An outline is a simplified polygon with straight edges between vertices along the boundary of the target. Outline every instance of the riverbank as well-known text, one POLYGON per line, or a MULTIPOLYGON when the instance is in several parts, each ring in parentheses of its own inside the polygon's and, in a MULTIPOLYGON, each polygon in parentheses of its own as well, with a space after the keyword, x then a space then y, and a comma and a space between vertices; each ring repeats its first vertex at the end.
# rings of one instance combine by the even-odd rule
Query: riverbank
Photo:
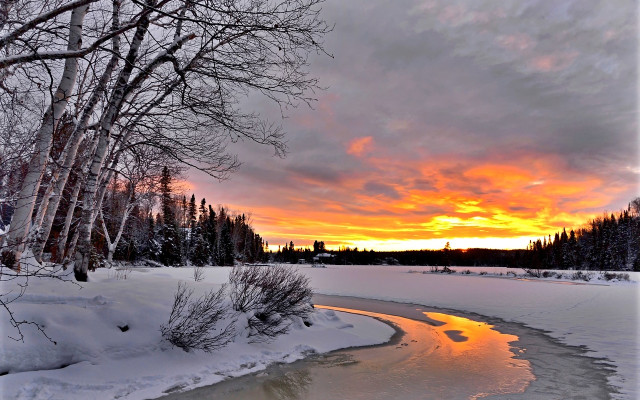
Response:
MULTIPOLYGON (((196 352, 186 353, 163 342, 158 327, 167 320, 178 280, 191 282, 197 295, 226 282, 230 268, 211 267, 204 269, 204 282, 193 282, 192 268, 135 268, 129 271, 101 270, 91 274, 91 281, 79 287, 69 282, 45 280, 31 280, 25 296, 11 305, 18 319, 30 319, 43 324, 47 333, 59 343, 55 346, 34 329, 25 329, 25 344, 6 339, 15 332, 7 320, 0 321, 3 338, 0 349, 0 372, 10 372, 0 378, 3 399, 57 399, 116 398, 137 399, 157 397, 170 392, 203 386, 264 369, 271 363, 298 360, 314 352, 324 352, 339 348, 385 342, 394 331, 380 322, 364 317, 317 312, 312 327, 297 326, 290 334, 272 343, 250 343, 240 337, 226 349, 210 354, 196 352), (123 333, 118 326, 125 325, 130 329, 123 333)), ((605 372, 607 383, 597 383, 598 387, 613 386, 614 399, 637 399, 638 331, 638 282, 611 282, 606 285, 561 285, 544 281, 527 281, 488 276, 409 273, 406 267, 332 266, 325 268, 292 266, 308 276, 316 293, 359 297, 435 307, 492 324, 513 323, 542 332, 563 345, 579 346, 605 372)), ((537 377, 545 370, 535 371, 535 357, 544 361, 555 356, 559 357, 547 371, 562 378, 569 368, 564 362, 562 348, 536 355, 535 349, 546 347, 533 343, 525 346, 537 377)), ((558 393, 558 397, 566 397, 551 384, 537 393, 558 393)), ((518 335, 523 340, 529 336, 507 329, 504 333, 518 335)), ((586 382, 599 382, 599 378, 585 374, 586 382)), ((4 294, 10 288, 5 281, 0 288, 4 294)))
MULTIPOLYGON (((463 313, 480 315, 488 321, 493 318, 507 322, 515 322, 542 332, 562 344, 583 348, 587 356, 600 360, 609 360, 603 363, 602 368, 615 368, 615 373, 608 375, 608 384, 618 392, 613 399, 636 399, 640 394, 638 386, 638 361, 640 356, 638 307, 639 303, 638 284, 632 274, 632 281, 607 282, 607 284, 560 284, 543 280, 521 280, 513 278, 458 274, 408 273, 408 268, 400 266, 328 266, 324 268, 297 267, 309 277, 316 293, 357 297, 437 307, 463 313)), ((427 271, 431 267, 411 267, 427 271)))
MULTIPOLYGON (((608 382, 614 377, 615 369, 609 360, 586 356, 588 352, 584 347, 568 346, 548 336, 545 332, 527 327, 521 324, 461 311, 444 308, 428 307, 417 304, 400 303, 344 296, 331 296, 317 294, 313 299, 319 303, 340 307, 351 308, 380 313, 389 313, 443 327, 442 332, 446 333, 458 328, 456 337, 468 338, 474 335, 470 328, 458 325, 452 328, 450 323, 443 325, 447 315, 488 324, 496 331, 518 339, 510 345, 515 359, 526 360, 535 378, 530 380, 522 392, 502 395, 493 393, 491 399, 512 399, 545 400, 551 398, 569 399, 574 398, 603 399, 614 398, 620 395, 608 382)), ((459 339, 449 337, 455 342, 459 339)))
MULTIPOLYGON (((127 271, 99 270, 91 274, 90 281, 79 286, 71 282, 51 279, 31 280, 25 294, 9 305, 17 319, 38 322, 56 345, 31 326, 23 325, 24 343, 6 338, 17 333, 5 317, 0 322, 0 331, 3 337, 0 343, 0 398, 5 400, 56 399, 65 400, 106 399, 146 399, 201 386, 265 369, 268 365, 278 362, 292 362, 314 353, 322 353, 344 347, 369 345, 386 342, 395 332, 388 325, 371 318, 325 310, 316 310, 309 319, 311 326, 307 326, 300 320, 292 325, 290 332, 270 342, 252 343, 246 332, 238 331, 232 343, 211 353, 196 351, 187 352, 173 347, 161 338, 160 326, 168 320, 178 282, 186 281, 198 296, 212 289, 216 291, 227 278, 229 268, 205 268, 203 282, 194 282, 192 268, 134 268, 127 271)), ((15 282, 2 282, 1 293, 19 293, 15 282)))
POLYGON ((390 343, 364 348, 338 350, 327 354, 315 355, 293 363, 272 365, 262 372, 182 393, 177 393, 161 398, 168 400, 192 400, 204 398, 223 398, 227 400, 280 399, 294 399, 317 400, 332 398, 380 400, 391 398, 405 399, 424 398, 469 399, 483 398, 539 400, 553 398, 569 399, 573 398, 608 399, 613 388, 607 386, 607 375, 612 373, 592 358, 585 357, 583 349, 562 345, 540 332, 523 326, 494 319, 489 323, 480 316, 412 304, 398 303, 349 297, 316 295, 314 301, 320 307, 374 317, 393 325, 399 332, 390 343))

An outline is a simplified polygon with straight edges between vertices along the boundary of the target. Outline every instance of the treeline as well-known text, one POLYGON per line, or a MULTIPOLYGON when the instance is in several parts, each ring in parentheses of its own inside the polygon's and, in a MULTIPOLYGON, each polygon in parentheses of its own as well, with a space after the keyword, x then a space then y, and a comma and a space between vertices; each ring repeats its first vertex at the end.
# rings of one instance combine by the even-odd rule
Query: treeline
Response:
POLYGON ((527 250, 462 249, 451 249, 447 246, 441 250, 388 251, 362 250, 357 248, 342 247, 338 250, 332 251, 325 250, 324 242, 315 241, 313 248, 295 248, 293 241, 269 255, 273 262, 282 262, 297 263, 303 261, 307 263, 312 263, 317 255, 321 255, 316 261, 328 264, 353 265, 372 265, 449 266, 453 265, 478 266, 524 267, 527 258, 527 250))
MULTIPOLYGON (((159 184, 160 211, 154 215, 153 208, 154 201, 138 202, 128 208, 132 203, 126 199, 131 195, 126 187, 121 185, 112 185, 99 216, 102 231, 95 231, 92 236, 93 254, 90 267, 95 268, 106 262, 117 260, 133 262, 143 259, 153 260, 168 266, 191 265, 233 265, 235 260, 252 263, 265 260, 263 239, 253 229, 245 214, 234 214, 222 207, 215 208, 204 199, 197 203, 194 194, 188 201, 186 196, 177 196, 172 193, 172 172, 167 168, 163 168, 159 184)), ((55 254, 56 248, 54 239, 49 250, 55 254)))
POLYGON ((565 228, 562 232, 556 232, 553 238, 549 237, 535 242, 530 242, 528 247, 530 260, 528 265, 532 268, 549 269, 623 270, 629 270, 640 271, 640 198, 636 198, 629 204, 627 209, 622 211, 594 219, 584 227, 576 230, 571 229, 568 235, 565 228))

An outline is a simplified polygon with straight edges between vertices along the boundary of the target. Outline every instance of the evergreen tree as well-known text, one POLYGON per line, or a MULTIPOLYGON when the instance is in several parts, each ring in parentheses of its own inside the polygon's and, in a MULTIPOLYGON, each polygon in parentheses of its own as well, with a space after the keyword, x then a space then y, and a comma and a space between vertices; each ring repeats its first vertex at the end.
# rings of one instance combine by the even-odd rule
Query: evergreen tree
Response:
POLYGON ((179 232, 178 225, 174 212, 171 185, 172 177, 167 167, 164 166, 160 182, 162 214, 163 225, 161 231, 162 240, 159 259, 164 265, 178 265, 181 261, 181 236, 179 232))
POLYGON ((199 266, 206 265, 209 260, 209 251, 207 242, 203 236, 202 227, 199 223, 193 229, 191 233, 192 243, 191 253, 190 257, 190 261, 195 265, 199 266))
POLYGON ((208 245, 210 262, 215 265, 220 265, 218 255, 219 254, 218 249, 219 248, 218 241, 218 230, 217 217, 216 213, 209 204, 208 211, 208 220, 207 220, 205 237, 208 242, 208 245))
POLYGON ((231 222, 229 217, 226 217, 223 223, 220 231, 219 250, 219 259, 220 265, 234 265, 234 249, 232 237, 231 232, 231 222))

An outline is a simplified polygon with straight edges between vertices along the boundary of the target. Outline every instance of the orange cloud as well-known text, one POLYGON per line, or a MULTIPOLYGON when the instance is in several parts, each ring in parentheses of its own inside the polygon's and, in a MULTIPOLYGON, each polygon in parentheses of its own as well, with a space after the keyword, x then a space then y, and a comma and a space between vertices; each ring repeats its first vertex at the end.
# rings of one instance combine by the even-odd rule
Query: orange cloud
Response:
POLYGON ((572 51, 567 53, 551 54, 544 55, 533 58, 531 64, 533 68, 541 72, 552 72, 562 70, 570 66, 574 61, 578 55, 578 52, 572 51))
POLYGON ((363 137, 357 138, 349 142, 347 149, 347 153, 353 155, 357 156, 361 156, 365 153, 371 150, 373 143, 373 138, 370 136, 363 137))
MULTIPOLYGON (((309 246, 316 240, 323 240, 330 249, 345 246, 383 250, 442 248, 448 240, 453 247, 525 248, 528 242, 564 228, 576 228, 602 212, 617 194, 627 189, 624 185, 618 187, 594 177, 585 177, 582 173, 574 172, 559 159, 540 154, 521 154, 507 160, 495 158, 488 162, 460 161, 449 154, 424 160, 404 160, 396 158, 365 158, 366 172, 349 174, 325 185, 297 177, 294 185, 279 188, 277 197, 266 193, 260 201, 250 205, 231 204, 232 208, 252 211, 255 229, 270 243, 272 249, 293 239, 296 246, 309 246), (371 181, 382 187, 393 187, 394 197, 371 191, 371 181)), ((350 153, 361 155, 371 144, 371 138, 358 138, 349 145, 350 153)))

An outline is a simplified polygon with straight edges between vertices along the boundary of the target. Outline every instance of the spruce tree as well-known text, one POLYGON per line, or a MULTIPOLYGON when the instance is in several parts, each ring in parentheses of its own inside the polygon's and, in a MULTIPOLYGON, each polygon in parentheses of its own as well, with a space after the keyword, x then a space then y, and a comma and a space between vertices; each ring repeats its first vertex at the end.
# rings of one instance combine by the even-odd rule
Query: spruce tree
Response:
POLYGON ((166 265, 178 265, 181 261, 181 236, 178 230, 178 225, 173 208, 173 204, 171 184, 172 178, 168 168, 164 167, 162 173, 160 182, 161 188, 161 194, 162 216, 163 224, 161 233, 162 241, 160 252, 159 261, 166 265))
POLYGON ((218 232, 217 215, 210 204, 208 207, 208 221, 206 225, 206 230, 205 237, 208 242, 208 246, 209 252, 210 262, 215 265, 220 265, 218 254, 218 232))
POLYGON ((220 261, 219 259, 221 265, 234 265, 234 249, 231 232, 231 222, 229 217, 226 217, 222 225, 220 233, 219 248, 219 253, 220 261))

